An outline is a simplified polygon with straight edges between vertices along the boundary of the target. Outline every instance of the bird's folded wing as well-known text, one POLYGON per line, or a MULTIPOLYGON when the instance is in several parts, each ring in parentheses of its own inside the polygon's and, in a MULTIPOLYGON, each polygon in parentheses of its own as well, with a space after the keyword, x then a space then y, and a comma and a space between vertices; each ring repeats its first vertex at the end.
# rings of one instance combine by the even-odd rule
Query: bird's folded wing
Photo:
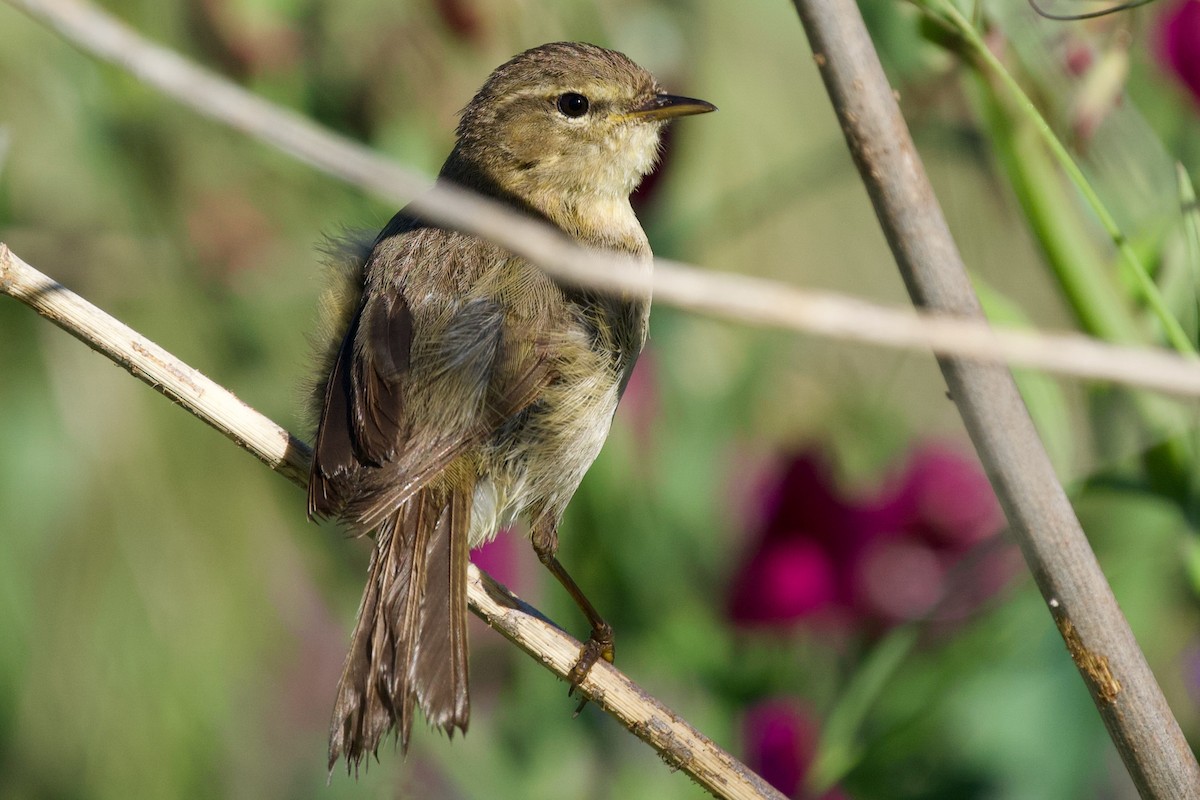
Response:
POLYGON ((550 377, 549 360, 530 335, 523 335, 505 324, 504 309, 492 300, 478 298, 448 312, 423 336, 414 334, 414 319, 406 298, 399 292, 378 292, 365 304, 348 329, 329 380, 317 436, 309 494, 309 514, 340 517, 366 533, 469 448, 491 436, 499 427, 533 403, 550 377))

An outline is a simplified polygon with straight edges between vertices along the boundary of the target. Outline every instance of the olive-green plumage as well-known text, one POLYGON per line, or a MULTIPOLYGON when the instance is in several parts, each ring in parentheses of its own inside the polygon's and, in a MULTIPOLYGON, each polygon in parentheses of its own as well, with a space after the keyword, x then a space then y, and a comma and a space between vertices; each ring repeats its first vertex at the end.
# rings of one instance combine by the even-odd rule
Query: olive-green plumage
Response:
MULTIPOLYGON (((527 518, 537 553, 582 605, 594 628, 571 680, 577 684, 597 658, 612 659, 611 633, 555 559, 558 526, 568 502, 605 440, 613 413, 646 336, 649 298, 614 298, 562 288, 540 270, 483 239, 426 224, 406 208, 386 225, 334 304, 335 329, 315 392, 320 411, 308 499, 309 514, 338 518, 362 534, 374 530, 377 544, 337 696, 330 741, 330 767, 343 755, 357 765, 395 725, 406 749, 416 705, 431 725, 466 731, 469 716, 466 629, 466 572, 468 552, 519 516, 527 518)), ((620 53, 585 44, 556 43, 529 50, 496 69, 462 114, 456 145, 438 176, 542 218, 587 246, 622 251, 650 261, 649 244, 629 204, 629 194, 655 164, 661 127, 669 117, 714 110, 708 103, 664 94, 652 76, 620 53)))

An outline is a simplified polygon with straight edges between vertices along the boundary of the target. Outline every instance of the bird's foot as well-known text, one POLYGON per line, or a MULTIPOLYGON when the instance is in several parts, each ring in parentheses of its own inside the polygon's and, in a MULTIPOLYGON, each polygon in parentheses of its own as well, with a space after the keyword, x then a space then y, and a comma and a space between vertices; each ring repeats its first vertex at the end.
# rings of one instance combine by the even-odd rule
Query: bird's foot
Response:
MULTIPOLYGON (((581 649, 579 659, 567 675, 567 680, 570 684, 568 696, 574 695, 588 675, 592 667, 601 659, 611 664, 615 657, 615 647, 612 627, 605 622, 593 629, 590 636, 581 649)), ((577 717, 589 700, 584 697, 574 713, 577 717)))

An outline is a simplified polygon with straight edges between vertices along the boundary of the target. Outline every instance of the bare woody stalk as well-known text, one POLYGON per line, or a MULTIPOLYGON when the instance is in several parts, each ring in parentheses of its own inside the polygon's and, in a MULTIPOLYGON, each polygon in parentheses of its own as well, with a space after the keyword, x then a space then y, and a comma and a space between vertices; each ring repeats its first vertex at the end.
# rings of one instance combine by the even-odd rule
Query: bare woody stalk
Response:
MULTIPOLYGON (((843 0, 822 5, 796 1, 856 157, 914 298, 943 314, 932 319, 832 295, 807 292, 728 275, 706 275, 677 264, 659 262, 653 287, 657 300, 756 325, 771 325, 886 346, 933 349, 941 354, 1035 366, 1073 375, 1097 377, 1184 394, 1197 394, 1198 366, 1157 350, 1111 347, 1083 338, 988 330, 980 320, 976 301, 854 5, 843 0)), ((1115 603, 1048 463, 1006 371, 943 358, 947 379, 1064 637, 1136 782, 1146 796, 1183 797, 1179 788, 1200 785, 1197 767, 1115 603)), ((325 172, 401 202, 424 190, 424 179, 264 101, 146 41, 96 7, 71 0, 5 0, 47 24, 86 51, 117 64, 195 110, 268 142, 325 172)), ((609 289, 642 288, 630 272, 607 256, 579 250, 540 226, 475 197, 439 187, 415 199, 428 218, 486 236, 565 279, 609 289)), ((292 439, 291 452, 277 441, 263 461, 280 458, 302 474, 306 451, 292 439)), ((245 434, 236 427, 226 433, 241 441, 245 434)), ((165 387, 176 384, 155 376, 165 387)))
MULTIPOLYGON (((1200 769, 1107 583, 1007 370, 944 356, 938 359, 946 381, 1059 631, 1141 796, 1158 800, 1196 798, 1200 769)), ((910 293, 917 305, 971 318, 982 318, 979 303, 854 0, 794 0, 849 146, 910 293)))
POLYGON ((1118 347, 1081 336, 992 329, 978 320, 915 313, 910 309, 889 308, 833 293, 804 290, 764 280, 707 271, 676 262, 659 259, 652 278, 613 254, 584 250, 549 227, 487 199, 443 184, 431 187, 425 177, 401 167, 366 148, 248 92, 172 51, 149 42, 100 8, 74 0, 4 0, 52 28, 86 52, 120 66, 163 93, 202 114, 267 143, 332 176, 400 204, 410 201, 432 220, 483 236, 534 262, 560 279, 610 291, 644 292, 650 279, 655 301, 756 326, 771 326, 890 348, 913 349, 1037 368, 1066 375, 1112 381, 1188 396, 1200 396, 1200 364, 1162 349, 1118 347))
MULTIPOLYGON (((299 487, 306 485, 310 453, 308 446, 189 365, 24 262, 0 242, 0 292, 17 299, 198 417, 299 487)), ((658 752, 671 769, 680 769, 715 796, 732 800, 784 800, 782 794, 605 661, 593 667, 580 688, 585 695, 658 752)), ((579 643, 473 565, 469 566, 468 597, 471 610, 485 622, 562 679, 578 660, 579 643)))

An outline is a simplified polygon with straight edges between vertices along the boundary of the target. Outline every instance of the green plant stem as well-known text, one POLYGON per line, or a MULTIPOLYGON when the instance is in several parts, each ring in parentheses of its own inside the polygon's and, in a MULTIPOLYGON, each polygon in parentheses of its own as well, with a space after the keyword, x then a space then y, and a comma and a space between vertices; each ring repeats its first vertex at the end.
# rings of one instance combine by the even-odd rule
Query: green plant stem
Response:
MULTIPOLYGON (((1049 460, 1009 372, 966 360, 938 357, 944 378, 1061 636, 1076 657, 1075 662, 1135 786, 1144 798, 1192 799, 1200 782, 1200 767, 1134 637, 1049 460), (1093 668, 1100 656, 1103 670, 1093 668)), ((981 319, 982 312, 957 249, 855 0, 793 0, 851 153, 911 297, 916 303, 956 315, 981 319)))
POLYGON ((1148 334, 1139 328, 1131 309, 1103 267, 1103 259, 1092 238, 1080 223, 1078 207, 1064 185, 1045 148, 1030 126, 1011 116, 987 79, 976 73, 978 91, 974 93, 978 110, 989 132, 994 152, 1009 182, 1029 224, 1075 315, 1086 331, 1109 341, 1131 344, 1144 344, 1148 334))
POLYGON ((1200 209, 1197 205, 1197 199, 1194 187, 1186 168, 1178 162, 1176 166, 1181 207, 1183 211, 1183 220, 1187 262, 1194 286, 1200 287, 1200 209))
MULTIPOLYGON (((1200 287, 1200 212, 1194 187, 1189 174, 1183 164, 1177 162, 1178 187, 1183 218, 1184 235, 1188 273, 1191 277, 1192 287, 1200 287)), ((1194 469, 1187 472, 1190 495, 1194 503, 1196 498, 1200 498, 1200 472, 1194 469)), ((1200 453, 1200 428, 1195 428, 1190 438, 1193 453, 1200 453)), ((1200 308, 1194 308, 1192 313, 1196 314, 1197 325, 1200 325, 1200 308)), ((1197 543, 1194 537, 1190 547, 1192 553, 1196 552, 1197 543)), ((1194 519, 1196 514, 1189 514, 1190 518, 1194 519)), ((1192 302, 1196 303, 1196 298, 1193 294, 1192 302)), ((1193 558, 1193 564, 1197 563, 1197 559, 1193 558)))
MULTIPOLYGON (((1145 301, 1158 319, 1169 342, 1180 353, 1191 356, 1198 355, 1195 347, 1178 321, 1169 309, 1165 300, 1134 249, 1114 218, 1070 154, 1030 98, 983 40, 978 31, 950 0, 936 0, 937 5, 957 29, 964 42, 970 46, 973 53, 996 76, 1009 92, 1023 115, 1029 120, 1060 166, 1091 208, 1120 253, 1145 301)), ((930 0, 920 0, 920 4, 931 13, 930 0)))
POLYGON ((894 630, 873 649, 846 686, 837 704, 824 723, 814 760, 809 770, 806 781, 812 796, 820 796, 831 788, 849 772, 861 758, 863 748, 858 739, 858 733, 867 715, 875 706, 877 699, 917 643, 920 630, 920 623, 911 623, 894 630))
MULTIPOLYGON (((1011 113, 1012 102, 1022 106, 1026 96, 1010 92, 1006 99, 981 71, 977 71, 976 103, 1000 165, 1067 300, 1083 329, 1108 341, 1142 345, 1150 338, 1110 275, 1083 218, 1079 206, 1055 166, 1064 156, 1054 159, 1041 115, 1011 113)), ((1190 515, 1200 491, 1192 467, 1197 443, 1182 434, 1192 421, 1177 405, 1140 393, 1132 393, 1131 400, 1156 445, 1144 456, 1145 466, 1155 485, 1180 499, 1190 515)), ((1169 318, 1183 331, 1173 314, 1169 318)))
MULTIPOLYGON (((1144 344, 1148 338, 1106 270, 1077 204, 1069 193, 1042 142, 1023 118, 1006 113, 1005 102, 983 76, 979 76, 976 106, 988 130, 996 157, 1032 230, 1073 311, 1085 331, 1106 340, 1131 344, 1144 344)), ((1141 393, 1133 393, 1131 401, 1148 429, 1152 441, 1160 443, 1147 455, 1146 466, 1159 486, 1183 499, 1200 496, 1192 476, 1194 444, 1180 435, 1191 422, 1178 406, 1141 393)))

